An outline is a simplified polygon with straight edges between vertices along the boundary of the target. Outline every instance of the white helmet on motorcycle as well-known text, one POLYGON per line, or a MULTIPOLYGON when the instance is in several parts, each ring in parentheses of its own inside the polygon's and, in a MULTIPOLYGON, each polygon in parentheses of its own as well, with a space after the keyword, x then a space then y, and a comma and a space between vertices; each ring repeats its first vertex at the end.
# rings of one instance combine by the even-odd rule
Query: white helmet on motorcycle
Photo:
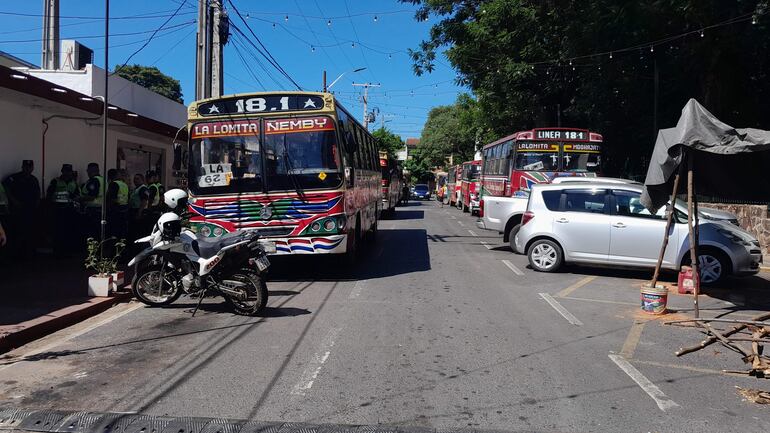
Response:
POLYGON ((173 212, 168 212, 161 215, 156 224, 156 228, 161 234, 163 238, 171 239, 180 235, 181 231, 181 217, 173 212))
POLYGON ((184 190, 178 188, 172 189, 164 193, 164 201, 166 205, 171 209, 175 209, 178 207, 180 207, 182 211, 186 207, 188 195, 184 190))

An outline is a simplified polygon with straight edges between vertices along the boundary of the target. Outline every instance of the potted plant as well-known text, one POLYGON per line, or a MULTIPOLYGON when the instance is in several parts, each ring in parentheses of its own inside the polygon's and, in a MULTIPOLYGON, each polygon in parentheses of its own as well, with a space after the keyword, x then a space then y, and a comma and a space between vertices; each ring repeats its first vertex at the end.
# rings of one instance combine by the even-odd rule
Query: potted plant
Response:
POLYGON ((90 237, 87 241, 87 256, 85 262, 85 268, 95 271, 95 274, 89 277, 88 288, 88 292, 89 296, 109 296, 113 283, 113 274, 116 273, 117 261, 125 246, 125 240, 120 240, 114 243, 114 255, 110 258, 102 255, 102 249, 103 243, 108 240, 100 242, 90 237))

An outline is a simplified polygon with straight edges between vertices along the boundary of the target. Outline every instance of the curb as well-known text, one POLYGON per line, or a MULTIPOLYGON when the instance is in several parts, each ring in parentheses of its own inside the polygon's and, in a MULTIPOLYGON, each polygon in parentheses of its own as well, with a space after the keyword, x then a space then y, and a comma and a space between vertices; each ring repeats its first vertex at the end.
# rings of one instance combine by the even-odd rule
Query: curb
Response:
POLYGON ((110 297, 96 297, 79 304, 69 306, 49 313, 43 316, 16 324, 11 332, 5 335, 0 335, 0 354, 4 353, 28 343, 92 317, 108 309, 118 303, 129 301, 132 297, 132 292, 120 292, 110 297))

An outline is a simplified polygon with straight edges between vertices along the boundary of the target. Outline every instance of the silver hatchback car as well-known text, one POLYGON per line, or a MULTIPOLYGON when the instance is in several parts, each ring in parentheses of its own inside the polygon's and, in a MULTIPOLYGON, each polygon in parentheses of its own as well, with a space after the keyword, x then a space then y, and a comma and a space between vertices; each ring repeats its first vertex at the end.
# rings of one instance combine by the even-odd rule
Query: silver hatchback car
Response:
MULTIPOLYGON (((640 202, 642 185, 597 182, 593 183, 542 184, 533 186, 525 213, 515 240, 516 252, 527 254, 531 267, 537 271, 554 272, 567 262, 623 267, 654 267, 661 248, 666 221, 665 207, 652 215, 640 202)), ((759 272, 762 256, 759 242, 749 233, 731 223, 699 218, 699 267, 702 283, 706 284, 718 282, 727 275, 750 275, 759 272)), ((689 262, 689 241, 686 220, 686 206, 678 203, 662 268, 678 271, 681 265, 689 262)))

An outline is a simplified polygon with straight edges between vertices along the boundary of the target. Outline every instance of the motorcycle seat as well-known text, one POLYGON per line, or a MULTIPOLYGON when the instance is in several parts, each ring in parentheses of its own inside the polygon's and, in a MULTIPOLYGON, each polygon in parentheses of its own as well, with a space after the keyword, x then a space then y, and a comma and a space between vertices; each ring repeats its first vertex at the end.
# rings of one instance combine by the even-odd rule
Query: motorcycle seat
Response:
POLYGON ((208 259, 214 256, 223 248, 241 241, 244 239, 244 233, 235 231, 227 233, 217 238, 210 240, 206 238, 197 238, 191 242, 192 247, 198 256, 208 259))

